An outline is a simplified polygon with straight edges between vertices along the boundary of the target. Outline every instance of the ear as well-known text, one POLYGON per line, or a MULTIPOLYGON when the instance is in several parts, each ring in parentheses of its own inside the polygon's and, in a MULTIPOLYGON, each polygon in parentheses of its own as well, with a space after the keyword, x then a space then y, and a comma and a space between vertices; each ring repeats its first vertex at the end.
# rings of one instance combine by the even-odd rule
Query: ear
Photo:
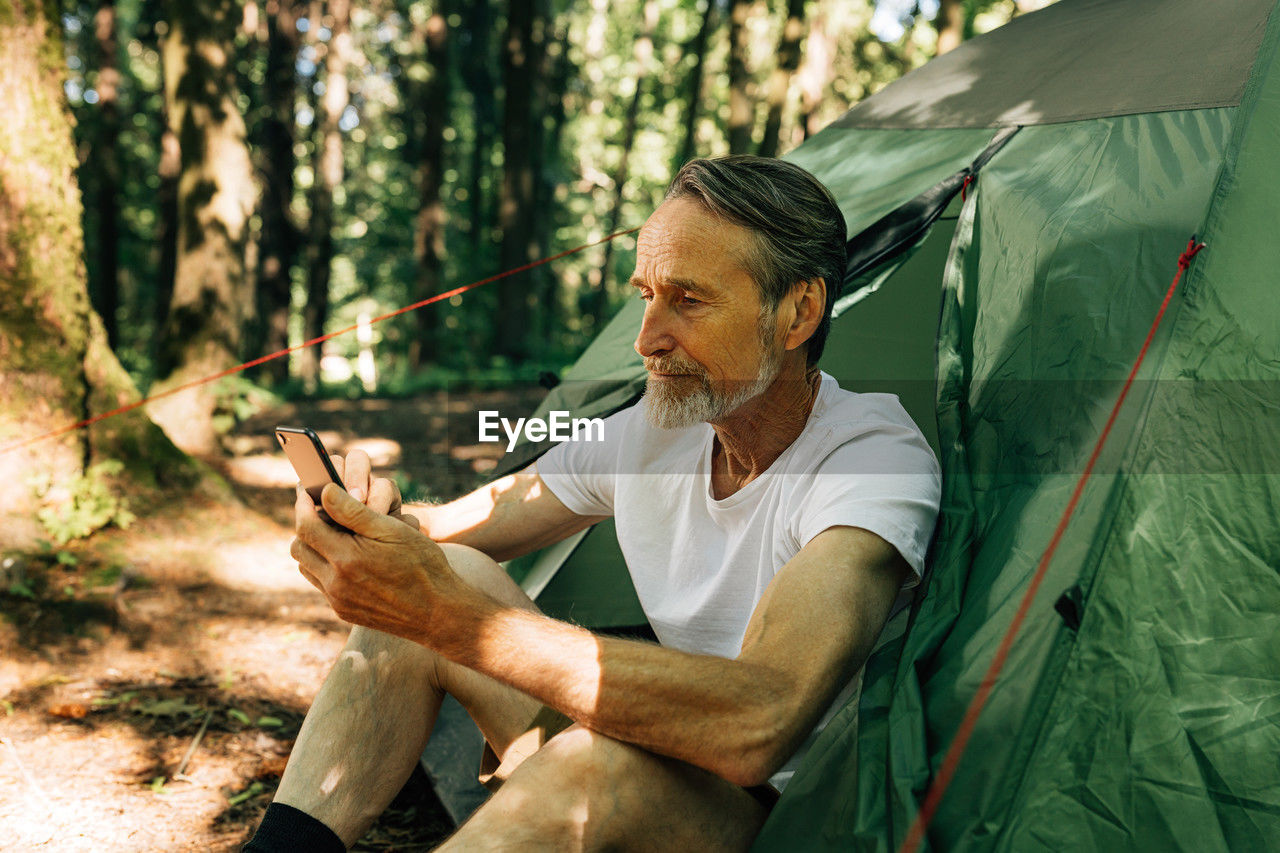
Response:
POLYGON ((807 281, 800 281, 795 284, 787 298, 793 308, 792 322, 788 328, 784 342, 785 350, 793 350, 805 343, 815 332, 823 319, 826 296, 826 286, 824 278, 818 277, 807 281))

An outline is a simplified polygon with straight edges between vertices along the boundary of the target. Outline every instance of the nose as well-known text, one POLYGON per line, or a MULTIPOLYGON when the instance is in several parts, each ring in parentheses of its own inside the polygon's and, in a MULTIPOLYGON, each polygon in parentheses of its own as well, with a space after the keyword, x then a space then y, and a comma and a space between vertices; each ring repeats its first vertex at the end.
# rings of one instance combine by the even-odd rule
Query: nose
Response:
POLYGON ((667 310, 656 298, 646 304, 641 327, 634 344, 635 351, 644 358, 663 355, 671 351, 675 346, 675 341, 670 332, 670 319, 667 315, 667 310))

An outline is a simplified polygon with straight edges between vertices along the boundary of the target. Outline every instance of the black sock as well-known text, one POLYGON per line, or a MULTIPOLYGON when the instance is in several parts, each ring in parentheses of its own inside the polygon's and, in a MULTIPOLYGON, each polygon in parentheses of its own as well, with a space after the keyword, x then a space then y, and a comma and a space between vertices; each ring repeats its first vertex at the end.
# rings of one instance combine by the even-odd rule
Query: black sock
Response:
POLYGON ((289 805, 274 802, 269 805, 256 833, 249 843, 242 848, 242 853, 282 853, 286 851, 305 851, 309 853, 346 853, 346 847, 332 830, 320 821, 304 812, 289 805))

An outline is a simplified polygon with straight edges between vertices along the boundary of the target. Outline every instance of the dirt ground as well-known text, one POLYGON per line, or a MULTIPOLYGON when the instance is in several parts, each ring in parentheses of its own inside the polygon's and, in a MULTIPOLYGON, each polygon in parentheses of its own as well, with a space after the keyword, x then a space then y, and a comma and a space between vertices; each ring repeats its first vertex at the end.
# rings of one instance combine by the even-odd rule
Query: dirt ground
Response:
MULTIPOLYGON (((0 534, 0 850, 235 850, 248 839, 265 810, 309 704, 349 630, 301 577, 288 555, 294 475, 269 434, 275 424, 313 426, 332 452, 369 451, 379 475, 395 477, 409 497, 447 499, 479 484, 502 456, 502 444, 476 444, 476 409, 492 407, 519 417, 530 413, 542 393, 537 388, 465 394, 436 394, 404 400, 325 401, 290 404, 242 422, 227 440, 231 455, 218 463, 240 499, 230 504, 187 498, 140 517, 127 531, 109 530, 64 548, 0 534)), ((426 850, 453 829, 424 776, 419 772, 356 850, 426 850)))

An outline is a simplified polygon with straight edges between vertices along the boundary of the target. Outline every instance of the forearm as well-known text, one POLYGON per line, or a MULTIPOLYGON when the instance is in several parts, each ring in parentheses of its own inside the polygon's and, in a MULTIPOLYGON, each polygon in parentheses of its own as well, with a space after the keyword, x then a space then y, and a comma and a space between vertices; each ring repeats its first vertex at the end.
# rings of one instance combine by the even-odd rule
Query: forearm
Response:
POLYGON ((447 504, 433 506, 418 504, 405 507, 405 511, 417 517, 424 533, 434 541, 460 544, 476 549, 498 561, 508 560, 550 545, 601 520, 597 517, 579 516, 566 509, 549 491, 532 468, 497 480, 447 504))
POLYGON ((432 627, 419 640, 452 660, 525 692, 592 730, 707 769, 741 785, 761 782, 794 750, 813 721, 796 702, 796 686, 787 672, 758 663, 688 654, 654 645, 593 635, 586 630, 527 611, 502 607, 479 595, 444 614, 440 608, 426 623, 432 627))

